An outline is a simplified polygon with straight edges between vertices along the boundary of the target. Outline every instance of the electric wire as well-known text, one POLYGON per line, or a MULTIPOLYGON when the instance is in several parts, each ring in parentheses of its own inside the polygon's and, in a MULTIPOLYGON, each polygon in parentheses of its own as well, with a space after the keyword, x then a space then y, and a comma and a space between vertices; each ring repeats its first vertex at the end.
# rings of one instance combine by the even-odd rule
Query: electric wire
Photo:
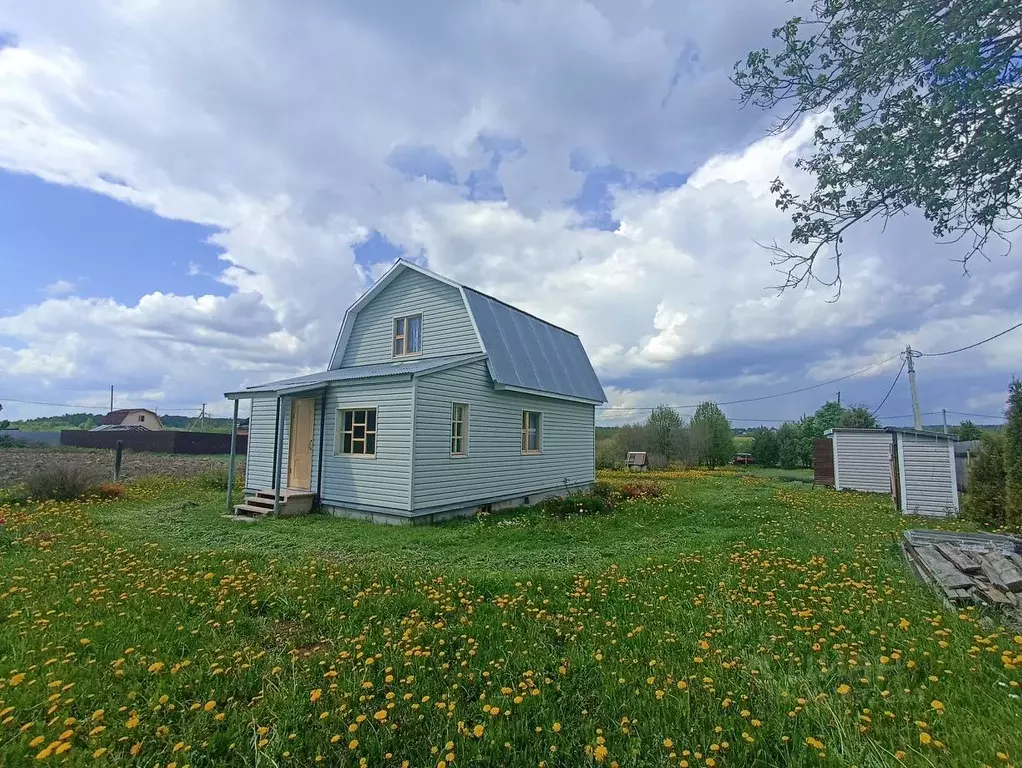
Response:
POLYGON ((876 408, 871 411, 874 416, 883 406, 887 401, 899 380, 901 375, 905 368, 907 361, 903 360, 902 365, 890 387, 880 403, 876 408))
POLYGON ((974 348, 1000 337, 1012 331, 1022 327, 1022 322, 1017 324, 987 338, 969 345, 960 348, 937 353, 919 353, 918 356, 926 357, 943 356, 954 354, 974 348))

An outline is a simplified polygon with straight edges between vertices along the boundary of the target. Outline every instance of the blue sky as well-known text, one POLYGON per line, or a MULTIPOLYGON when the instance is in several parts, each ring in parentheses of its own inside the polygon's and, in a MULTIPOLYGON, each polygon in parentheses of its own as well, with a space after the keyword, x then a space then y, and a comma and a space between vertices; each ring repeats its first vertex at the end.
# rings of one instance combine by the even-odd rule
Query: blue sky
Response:
MULTIPOLYGON (((768 137, 769 115, 738 109, 728 75, 744 52, 770 43, 769 31, 792 12, 788 4, 632 3, 608 1, 553 5, 530 0, 435 7, 313 2, 297 13, 281 5, 254 11, 238 0, 210 6, 140 5, 127 15, 114 4, 67 4, 60 15, 22 3, 6 12, 0 43, 0 266, 18 282, 0 295, 0 398, 7 416, 52 414, 53 408, 14 401, 33 400, 103 407, 109 382, 131 403, 225 410, 223 391, 322 367, 345 307, 399 254, 579 332, 612 401, 604 421, 638 418, 646 405, 749 398, 835 379, 896 353, 907 344, 929 351, 970 343, 1022 320, 1022 274, 1015 256, 978 263, 964 276, 953 247, 937 245, 925 222, 912 215, 887 228, 863 227, 847 240, 841 300, 821 285, 777 295, 778 275, 758 242, 786 241, 791 223, 775 207, 767 187, 776 175, 803 185, 793 163, 811 145, 812 124, 768 137)), ((923 409, 999 414, 1008 382, 1022 358, 1022 339, 1008 336, 967 354, 919 361, 923 409)), ((832 387, 725 409, 736 419, 798 418, 837 392, 832 387)), ((894 378, 897 362, 840 384, 844 402, 878 403, 894 378)), ((882 411, 893 416, 910 411, 903 380, 882 411)))
POLYGON ((18 272, 18 290, 0 293, 0 313, 14 313, 49 296, 48 288, 62 282, 72 284, 57 290, 58 296, 73 292, 81 296, 108 297, 122 303, 135 303, 143 296, 157 289, 166 293, 227 295, 227 288, 215 280, 223 266, 217 261, 222 250, 206 241, 215 229, 190 222, 165 219, 153 213, 88 190, 50 183, 34 176, 0 171, 0 264, 6 273, 18 272))

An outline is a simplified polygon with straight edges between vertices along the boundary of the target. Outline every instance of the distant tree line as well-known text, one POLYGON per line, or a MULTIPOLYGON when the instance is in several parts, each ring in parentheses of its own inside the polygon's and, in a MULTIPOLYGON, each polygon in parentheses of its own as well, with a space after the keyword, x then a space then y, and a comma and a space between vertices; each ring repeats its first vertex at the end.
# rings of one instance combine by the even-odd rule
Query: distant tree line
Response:
POLYGON ((664 405, 655 407, 645 422, 609 428, 597 428, 596 443, 596 468, 610 469, 623 466, 627 452, 642 451, 647 453, 650 463, 656 467, 666 467, 672 465, 717 467, 730 463, 734 454, 733 432, 729 420, 715 403, 707 401, 699 405, 692 417, 687 423, 674 408, 664 405))

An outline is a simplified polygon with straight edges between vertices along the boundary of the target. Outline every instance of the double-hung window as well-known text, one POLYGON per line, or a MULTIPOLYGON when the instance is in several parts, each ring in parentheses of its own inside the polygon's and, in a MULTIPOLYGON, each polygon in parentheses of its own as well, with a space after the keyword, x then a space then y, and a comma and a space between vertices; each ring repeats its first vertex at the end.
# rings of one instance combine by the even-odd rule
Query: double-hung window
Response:
POLYGON ((540 412, 522 411, 522 454, 532 454, 541 452, 542 440, 541 432, 542 428, 542 416, 540 412))
POLYGON ((395 318, 394 322, 393 345, 393 357, 421 354, 422 336, 422 314, 416 314, 395 318))
POLYGON ((377 413, 375 408, 363 408, 359 409, 346 409, 338 412, 338 427, 337 442, 339 454, 371 457, 375 456, 376 450, 377 424, 377 413))
POLYGON ((451 456, 467 456, 468 419, 469 409, 468 404, 458 403, 452 404, 451 431, 451 456))

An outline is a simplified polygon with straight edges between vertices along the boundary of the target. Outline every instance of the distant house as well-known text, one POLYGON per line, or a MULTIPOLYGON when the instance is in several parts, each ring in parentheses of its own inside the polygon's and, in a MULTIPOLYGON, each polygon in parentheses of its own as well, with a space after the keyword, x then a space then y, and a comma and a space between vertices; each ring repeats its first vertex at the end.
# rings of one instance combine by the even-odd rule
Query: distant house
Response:
POLYGON ((589 486, 594 480, 595 406, 607 400, 578 335, 402 259, 347 310, 326 371, 225 393, 229 400, 252 400, 245 485, 249 498, 235 512, 256 515, 275 507, 285 515, 292 499, 304 510, 307 497, 315 497, 326 512, 387 522, 417 522, 536 501, 589 486))
POLYGON ((102 418, 96 430, 108 431, 117 428, 141 429, 155 431, 164 429, 159 417, 154 411, 146 409, 119 409, 111 411, 102 418))

